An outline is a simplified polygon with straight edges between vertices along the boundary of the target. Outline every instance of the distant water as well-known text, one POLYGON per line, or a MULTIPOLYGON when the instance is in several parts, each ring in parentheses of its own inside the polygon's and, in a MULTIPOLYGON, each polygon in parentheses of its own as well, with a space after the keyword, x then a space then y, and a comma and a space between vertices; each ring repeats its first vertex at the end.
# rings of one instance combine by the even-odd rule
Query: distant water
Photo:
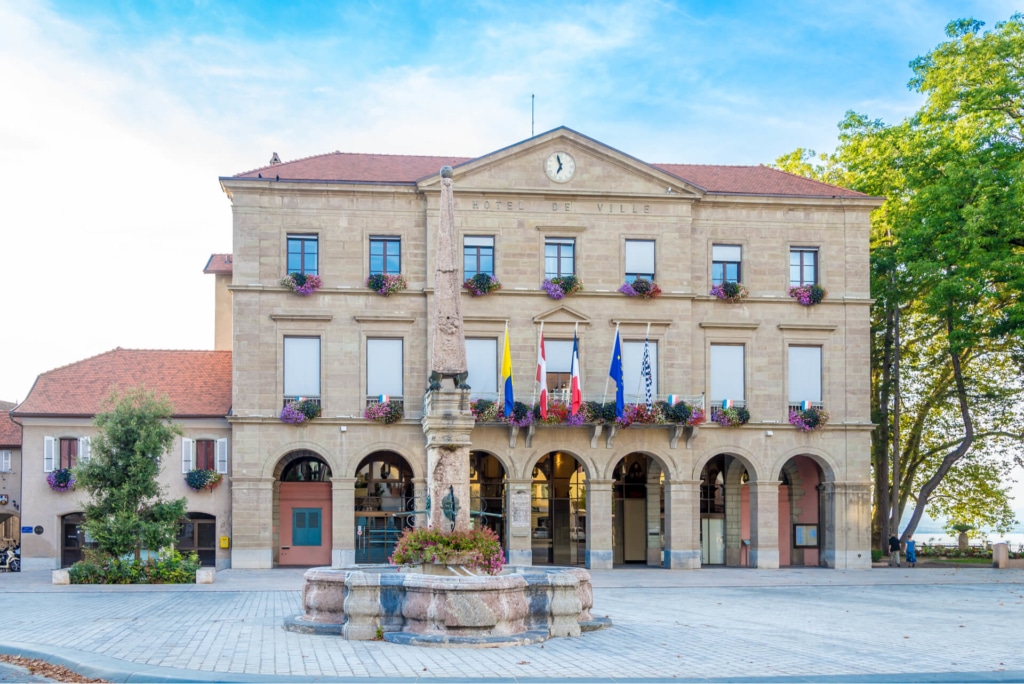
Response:
MULTIPOLYGON (((949 546, 955 546, 958 542, 958 537, 947 535, 941 528, 923 529, 919 528, 914 534, 915 541, 919 544, 931 544, 949 546)), ((1009 544, 1011 551, 1017 551, 1020 546, 1024 544, 1024 533, 1018 532, 1012 532, 1002 535, 991 533, 970 540, 971 546, 980 546, 987 542, 993 543, 1005 542, 1009 544)))

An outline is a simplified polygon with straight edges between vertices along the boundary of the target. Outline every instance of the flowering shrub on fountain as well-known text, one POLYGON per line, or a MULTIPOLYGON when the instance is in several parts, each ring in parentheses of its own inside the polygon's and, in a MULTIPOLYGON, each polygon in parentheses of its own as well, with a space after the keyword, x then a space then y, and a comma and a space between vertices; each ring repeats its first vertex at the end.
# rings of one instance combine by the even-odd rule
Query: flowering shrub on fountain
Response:
POLYGON ((419 528, 407 529, 395 545, 393 555, 387 560, 394 565, 419 565, 430 563, 463 565, 494 575, 500 572, 504 564, 504 554, 497 536, 493 530, 483 527, 477 529, 447 533, 434 529, 419 528))

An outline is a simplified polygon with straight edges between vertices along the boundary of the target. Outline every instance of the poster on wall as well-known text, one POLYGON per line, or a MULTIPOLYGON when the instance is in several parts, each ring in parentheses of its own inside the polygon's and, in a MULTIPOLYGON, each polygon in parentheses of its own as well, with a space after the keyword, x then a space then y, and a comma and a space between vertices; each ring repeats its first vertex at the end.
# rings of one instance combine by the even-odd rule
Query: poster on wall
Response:
POLYGON ((794 524, 794 546, 798 548, 816 548, 818 545, 817 524, 794 524))
POLYGON ((512 527, 530 527, 530 495, 529 491, 523 490, 515 490, 512 495, 512 527))

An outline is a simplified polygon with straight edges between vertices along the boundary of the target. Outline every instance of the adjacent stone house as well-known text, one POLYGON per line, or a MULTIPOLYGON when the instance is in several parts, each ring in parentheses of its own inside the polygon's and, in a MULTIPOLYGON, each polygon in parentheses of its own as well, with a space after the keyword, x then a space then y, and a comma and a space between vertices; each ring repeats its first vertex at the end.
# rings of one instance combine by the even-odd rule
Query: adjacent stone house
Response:
POLYGON ((8 416, 15 403, 0 401, 0 550, 16 544, 20 541, 21 475, 21 455, 22 429, 8 416))
MULTIPOLYGON (((852 568, 870 567, 869 215, 880 199, 766 168, 646 163, 565 127, 476 158, 328 153, 220 178, 233 209, 233 253, 213 257, 205 270, 217 276, 217 347, 225 348, 229 324, 233 358, 231 412, 231 566, 241 568, 385 561, 399 533, 425 508, 425 448, 421 420, 427 376, 441 166, 454 166, 456 224, 466 277, 491 275, 502 287, 483 296, 462 295, 472 398, 502 402, 508 347, 516 400, 531 408, 545 387, 555 413, 578 377, 584 401, 615 401, 607 382, 618 332, 627 407, 682 402, 707 414, 703 425, 622 423, 586 419, 514 425, 484 413, 472 432, 472 510, 477 523, 495 528, 512 563, 584 564, 595 569, 633 562, 681 569, 720 564, 771 568, 789 564, 852 568), (806 432, 789 420, 810 408, 828 411, 828 424, 806 432), (284 423, 281 411, 298 401, 320 407, 319 418, 284 423), (311 294, 298 294, 281 280, 290 273, 318 277, 323 285, 311 294), (630 296, 638 279, 658 285, 658 298, 630 296), (716 287, 737 282, 746 289, 729 302, 716 287), (552 289, 572 276, 583 288, 566 296, 552 289), (823 301, 805 306, 812 285, 828 291, 823 301), (547 368, 536 382, 542 330, 547 368)), ((39 462, 44 435, 57 435, 53 426, 25 423, 28 461, 39 462)), ((58 537, 33 539, 33 556, 53 557, 58 537)))
POLYGON ((231 499, 229 481, 232 470, 231 427, 227 419, 231 409, 231 353, 224 351, 189 351, 133 350, 119 348, 39 375, 26 399, 9 413, 22 426, 23 462, 21 469, 21 522, 34 532, 22 534, 22 563, 24 570, 66 567, 79 560, 89 541, 81 529, 84 493, 75 490, 63 491, 47 479, 90 457, 91 441, 97 433, 92 421, 112 392, 142 386, 168 398, 174 407, 173 421, 184 429, 164 458, 160 482, 170 498, 187 498, 189 517, 182 525, 177 547, 184 551, 197 550, 205 566, 228 567, 230 550, 221 547, 220 537, 231 538, 231 499), (193 469, 212 470, 222 475, 222 483, 212 490, 193 491, 186 485, 185 475, 193 469))

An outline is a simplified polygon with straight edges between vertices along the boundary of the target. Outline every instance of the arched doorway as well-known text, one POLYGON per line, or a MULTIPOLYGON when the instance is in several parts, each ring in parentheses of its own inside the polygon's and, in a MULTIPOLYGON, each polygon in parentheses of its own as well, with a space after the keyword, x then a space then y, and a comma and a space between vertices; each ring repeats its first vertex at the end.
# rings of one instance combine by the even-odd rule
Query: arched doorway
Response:
POLYGON ((663 473, 658 463, 643 453, 631 453, 618 462, 613 472, 613 564, 650 563, 659 564, 663 548, 664 518, 663 473), (649 537, 656 537, 657 544, 652 543, 649 549, 649 537))
POLYGON ((532 471, 531 515, 532 534, 532 560, 534 565, 585 565, 587 544, 586 497, 586 474, 582 465, 571 455, 561 452, 552 452, 541 457, 532 471))
POLYGON ((201 513, 189 513, 179 525, 177 545, 177 549, 184 553, 196 552, 202 565, 206 567, 216 567, 216 518, 212 515, 201 513))
POLYGON ((749 564, 751 537, 749 526, 749 494, 745 485, 750 479, 746 466, 738 458, 725 454, 718 454, 707 462, 701 472, 699 509, 700 523, 701 565, 745 565, 749 564))
POLYGON ((821 485, 825 479, 822 469, 813 458, 801 455, 791 458, 783 465, 780 475, 779 518, 779 534, 780 566, 817 566, 823 564, 821 549, 825 548, 824 530, 821 524, 822 498, 821 485))
POLYGON ((498 458, 485 452, 473 451, 470 455, 470 501, 471 517, 475 526, 488 527, 496 533, 503 549, 507 549, 505 508, 506 494, 506 471, 498 458))
POLYGON ((15 546, 20 544, 21 535, 20 532, 20 516, 10 513, 0 513, 0 549, 4 549, 10 546, 15 546))
POLYGON ((83 560, 83 552, 85 548, 94 548, 96 543, 87 537, 82 526, 85 520, 83 513, 77 512, 62 516, 61 521, 61 568, 69 567, 79 561, 83 560))
POLYGON ((314 452, 309 450, 300 450, 289 453, 282 460, 278 496, 278 565, 296 565, 301 566, 330 565, 332 553, 332 503, 331 470, 327 463, 314 452))
POLYGON ((380 451, 370 455, 362 460, 357 470, 355 483, 354 518, 356 541, 355 562, 360 564, 375 563, 386 563, 405 527, 413 524, 413 516, 408 514, 415 509, 413 470, 403 457, 396 453, 388 451, 380 451))

